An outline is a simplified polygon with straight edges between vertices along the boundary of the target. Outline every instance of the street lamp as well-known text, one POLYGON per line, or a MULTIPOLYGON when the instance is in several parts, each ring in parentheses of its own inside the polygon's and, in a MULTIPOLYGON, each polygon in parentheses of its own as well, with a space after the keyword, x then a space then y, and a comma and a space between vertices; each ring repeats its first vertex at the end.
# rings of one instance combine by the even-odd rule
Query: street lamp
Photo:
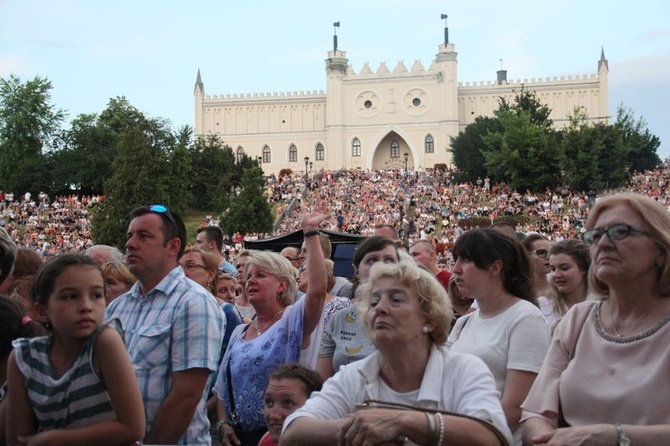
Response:
MULTIPOLYGON (((409 224, 405 228, 404 217, 404 208, 406 199, 407 191, 407 183, 408 175, 407 168, 409 155, 406 151, 403 155, 404 159, 404 169, 403 196, 403 200, 401 204, 401 216, 402 238, 405 246, 408 248, 408 238, 409 224)), ((409 217, 409 211, 408 214, 409 217)))
POLYGON ((307 155, 305 158, 304 156, 305 168, 305 181, 307 188, 309 185, 309 180, 308 167, 310 160, 310 159, 307 155))

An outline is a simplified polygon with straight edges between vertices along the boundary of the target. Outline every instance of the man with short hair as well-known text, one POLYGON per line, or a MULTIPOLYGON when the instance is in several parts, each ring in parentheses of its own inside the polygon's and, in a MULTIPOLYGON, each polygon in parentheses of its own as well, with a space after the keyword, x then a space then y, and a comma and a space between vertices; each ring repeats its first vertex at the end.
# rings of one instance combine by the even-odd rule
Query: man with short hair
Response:
POLYGON ((107 309, 106 321, 119 321, 137 377, 145 406, 147 424, 145 444, 211 444, 210 425, 206 411, 206 397, 210 374, 218 369, 218 362, 225 329, 225 319, 214 298, 202 288, 186 277, 178 262, 186 246, 186 229, 180 217, 162 205, 136 208, 131 214, 126 243, 126 260, 131 271, 138 279, 131 290, 114 300, 107 309))
POLYGON ((280 255, 290 261, 293 266, 297 269, 301 267, 302 261, 300 257, 300 250, 296 247, 292 246, 288 246, 283 248, 280 255))
POLYGON ((218 226, 206 226, 197 229, 196 246, 206 252, 212 252, 217 258, 220 272, 227 272, 235 276, 237 272, 236 268, 224 258, 222 253, 223 247, 223 232, 218 226))
POLYGON ((11 283, 11 281, 7 280, 11 273, 15 262, 18 250, 15 243, 4 228, 0 227, 0 292, 7 292, 7 288, 11 283))
POLYGON ((431 241, 423 239, 420 239, 413 243, 409 251, 410 255, 416 263, 423 266, 434 274, 446 291, 449 287, 449 281, 451 277, 451 273, 438 267, 437 262, 437 256, 435 247, 431 241))

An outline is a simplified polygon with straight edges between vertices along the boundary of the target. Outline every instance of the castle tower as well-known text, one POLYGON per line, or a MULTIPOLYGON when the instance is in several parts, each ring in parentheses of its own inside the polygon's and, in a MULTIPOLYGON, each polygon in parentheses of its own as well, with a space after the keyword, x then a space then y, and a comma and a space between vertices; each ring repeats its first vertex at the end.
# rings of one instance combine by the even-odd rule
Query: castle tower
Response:
MULTIPOLYGON (((609 69, 607 60, 604 53, 604 48, 601 47, 601 54, 600 59, 598 62, 598 74, 600 85, 600 92, 608 92, 608 77, 609 69)), ((600 116, 597 116, 606 124, 610 124, 609 94, 600 94, 598 107, 600 112, 600 116)))
POLYGON ((195 105, 194 135, 204 135, 203 110, 203 100, 205 95, 204 84, 202 83, 200 71, 198 68, 197 76, 194 89, 195 105))
MULTIPOLYGON (((337 49, 337 37, 335 34, 333 51, 329 51, 326 61, 326 76, 327 80, 325 122, 325 128, 327 137, 326 150, 326 163, 330 166, 347 166, 349 163, 344 160, 348 154, 348 143, 345 139, 345 124, 344 101, 345 96, 343 83, 347 73, 348 63, 345 52, 337 49)), ((315 160, 315 167, 319 168, 323 167, 323 162, 315 160)), ((339 26, 339 22, 335 23, 339 26)))
MULTIPOLYGON (((439 45, 435 60, 435 68, 437 71, 437 83, 444 85, 438 89, 440 96, 439 101, 444 110, 443 115, 444 125, 440 127, 441 133, 439 139, 442 141, 449 141, 449 137, 457 135, 459 130, 458 98, 457 57, 457 53, 455 50, 455 45, 449 42, 448 28, 446 24, 447 15, 443 13, 442 17, 445 21, 444 36, 444 43, 439 45)), ((443 148, 436 148, 437 152, 443 148)))

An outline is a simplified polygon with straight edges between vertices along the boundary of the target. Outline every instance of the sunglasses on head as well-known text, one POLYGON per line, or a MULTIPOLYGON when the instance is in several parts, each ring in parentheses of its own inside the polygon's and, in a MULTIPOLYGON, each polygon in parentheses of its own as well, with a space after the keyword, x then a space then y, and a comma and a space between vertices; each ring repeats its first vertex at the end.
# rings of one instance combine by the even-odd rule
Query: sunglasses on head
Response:
POLYGON ((149 206, 149 210, 154 213, 165 215, 171 223, 178 234, 179 232, 179 226, 174 216, 168 208, 163 205, 157 204, 149 206))

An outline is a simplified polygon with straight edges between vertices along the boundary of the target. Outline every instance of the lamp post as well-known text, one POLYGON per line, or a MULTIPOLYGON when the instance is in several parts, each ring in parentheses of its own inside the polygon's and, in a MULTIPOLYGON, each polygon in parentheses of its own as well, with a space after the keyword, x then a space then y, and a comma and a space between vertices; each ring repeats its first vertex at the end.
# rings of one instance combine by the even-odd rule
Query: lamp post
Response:
POLYGON ((308 189, 309 187, 309 178, 308 167, 310 160, 310 159, 307 155, 304 159, 305 165, 305 183, 307 187, 308 189))
MULTIPOLYGON (((406 226, 404 222, 404 210, 407 192, 408 168, 407 170, 409 154, 406 151, 403 155, 404 159, 404 169, 403 196, 403 200, 401 204, 401 221, 402 233, 401 238, 403 242, 407 249, 409 249, 408 243, 409 231, 409 225, 406 226)), ((409 217, 409 212, 407 214, 409 217)))

